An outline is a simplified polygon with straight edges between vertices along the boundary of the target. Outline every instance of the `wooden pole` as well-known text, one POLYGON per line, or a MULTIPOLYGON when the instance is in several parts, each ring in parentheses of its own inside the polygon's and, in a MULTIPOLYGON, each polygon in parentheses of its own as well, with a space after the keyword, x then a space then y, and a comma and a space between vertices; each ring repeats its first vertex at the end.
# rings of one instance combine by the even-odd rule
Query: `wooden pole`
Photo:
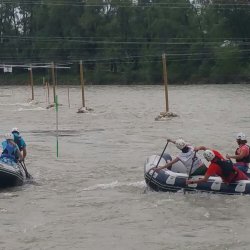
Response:
POLYGON ((49 82, 46 82, 48 94, 48 106, 50 103, 50 86, 49 82))
POLYGON ((3 22, 4 24, 3 17, 3 11, 4 13, 3 6, 3 0, 1 0, 1 43, 3 43, 3 22))
POLYGON ((82 91, 82 107, 85 107, 85 102, 84 87, 84 82, 83 71, 83 67, 82 60, 80 60, 80 79, 82 91))
POLYGON ((55 65, 53 61, 52 63, 52 69, 51 67, 52 71, 52 77, 53 89, 54 103, 56 102, 56 88, 55 73, 55 65))
POLYGON ((70 91, 68 86, 68 103, 70 109, 70 91))
POLYGON ((45 81, 45 77, 43 77, 43 84, 45 92, 46 104, 48 104, 48 100, 47 87, 47 82, 45 81))
POLYGON ((162 56, 163 70, 163 76, 164 80, 165 92, 166 108, 166 114, 169 110, 168 95, 168 84, 167 69, 166 60, 166 56, 165 52, 162 56))
POLYGON ((58 159, 59 156, 59 146, 58 139, 59 135, 58 130, 58 97, 56 94, 55 98, 55 102, 56 114, 56 153, 58 159))
POLYGON ((34 100, 34 87, 33 76, 32 65, 30 65, 30 82, 32 94, 32 100, 34 100))

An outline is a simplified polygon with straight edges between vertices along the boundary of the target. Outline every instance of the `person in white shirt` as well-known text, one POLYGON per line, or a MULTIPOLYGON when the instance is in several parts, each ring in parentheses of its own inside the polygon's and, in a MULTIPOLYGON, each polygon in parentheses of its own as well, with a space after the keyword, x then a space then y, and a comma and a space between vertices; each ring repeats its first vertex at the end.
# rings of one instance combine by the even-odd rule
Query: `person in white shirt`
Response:
POLYGON ((172 165, 180 160, 186 168, 187 170, 187 174, 189 174, 189 172, 191 177, 192 176, 199 175, 205 175, 207 168, 206 166, 199 157, 195 155, 195 151, 193 147, 187 143, 182 139, 177 139, 176 141, 169 139, 166 141, 174 143, 179 150, 181 150, 180 154, 177 155, 172 161, 168 162, 165 166, 159 167, 158 168, 158 169, 162 169, 166 168, 171 169, 172 165), (191 167, 191 165, 192 166, 192 170, 191 167), (191 174, 190 172, 191 168, 191 174))

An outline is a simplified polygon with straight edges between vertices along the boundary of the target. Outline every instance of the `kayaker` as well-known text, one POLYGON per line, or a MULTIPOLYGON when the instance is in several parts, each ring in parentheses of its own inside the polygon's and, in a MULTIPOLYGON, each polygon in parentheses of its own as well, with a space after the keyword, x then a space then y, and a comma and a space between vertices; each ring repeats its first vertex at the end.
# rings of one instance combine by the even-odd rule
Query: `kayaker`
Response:
POLYGON ((247 144, 247 138, 245 134, 241 132, 239 133, 238 133, 236 137, 236 141, 238 145, 238 147, 236 150, 234 155, 232 155, 226 154, 226 158, 229 159, 235 159, 236 161, 237 162, 233 165, 245 173, 247 173, 249 167, 250 157, 250 152, 249 147, 247 144))
POLYGON ((227 160, 223 157, 221 153, 215 150, 211 150, 203 146, 202 146, 195 148, 196 151, 203 150, 204 150, 204 157, 207 161, 211 162, 205 175, 203 178, 196 180, 189 179, 185 182, 188 184, 193 184, 198 183, 207 182, 210 176, 216 176, 214 175, 220 176, 225 183, 229 184, 236 181, 243 180, 248 180, 248 177, 242 171, 235 167, 231 161, 227 160))
POLYGON ((177 161, 181 161, 186 168, 187 170, 187 174, 189 174, 192 165, 191 175, 191 176, 198 175, 205 175, 207 168, 206 166, 198 156, 195 156, 195 158, 194 158, 195 152, 193 147, 187 143, 182 139, 177 139, 176 141, 169 139, 166 140, 169 142, 174 143, 179 150, 181 150, 181 153, 177 155, 177 157, 171 161, 166 164, 165 166, 159 167, 156 169, 162 169, 166 168, 171 169, 171 168, 173 164, 179 162, 177 161), (193 163, 193 167, 192 164, 192 162, 193 163))
POLYGON ((19 161, 23 160, 21 153, 17 145, 14 141, 14 138, 12 134, 9 133, 5 135, 5 139, 7 139, 2 142, 2 146, 3 150, 2 153, 0 157, 2 159, 9 159, 9 160, 17 163, 19 161))
POLYGON ((12 131, 12 133, 14 137, 14 141, 18 146, 23 158, 23 160, 26 158, 27 154, 26 144, 24 140, 20 134, 19 129, 17 128, 13 128, 12 131))

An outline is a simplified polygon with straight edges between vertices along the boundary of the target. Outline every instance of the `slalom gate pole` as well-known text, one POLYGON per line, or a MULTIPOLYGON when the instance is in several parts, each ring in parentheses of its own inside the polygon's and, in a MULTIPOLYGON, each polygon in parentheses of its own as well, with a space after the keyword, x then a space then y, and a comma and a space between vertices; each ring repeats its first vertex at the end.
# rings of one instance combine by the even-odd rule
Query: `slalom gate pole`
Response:
POLYGON ((55 98, 55 102, 56 116, 56 144, 57 158, 59 157, 59 150, 58 135, 58 97, 56 94, 55 98))

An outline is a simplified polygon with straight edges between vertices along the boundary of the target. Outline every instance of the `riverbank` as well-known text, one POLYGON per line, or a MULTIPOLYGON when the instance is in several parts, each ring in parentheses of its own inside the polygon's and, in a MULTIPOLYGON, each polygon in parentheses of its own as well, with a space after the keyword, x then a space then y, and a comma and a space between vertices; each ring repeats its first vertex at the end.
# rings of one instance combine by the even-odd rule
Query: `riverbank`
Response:
MULTIPOLYGON (((151 81, 151 82, 145 80, 144 82, 140 81, 126 81, 124 78, 116 76, 111 78, 107 78, 102 81, 96 80, 94 75, 88 72, 88 74, 85 74, 85 84, 88 85, 160 85, 164 82, 155 82, 151 81)), ((204 78, 202 79, 195 79, 180 81, 169 81, 169 85, 192 85, 215 84, 250 84, 250 79, 245 78, 243 79, 239 78, 224 80, 226 79, 218 79, 204 78)), ((0 74, 0 86, 7 85, 30 85, 30 76, 28 71, 27 74, 22 73, 18 74, 10 73, 0 74)), ((72 86, 80 84, 80 76, 76 74, 70 74, 62 73, 56 75, 56 84, 59 85, 72 85, 72 86)), ((46 81, 52 84, 51 76, 48 74, 33 74, 33 79, 34 85, 42 86, 46 81)))

